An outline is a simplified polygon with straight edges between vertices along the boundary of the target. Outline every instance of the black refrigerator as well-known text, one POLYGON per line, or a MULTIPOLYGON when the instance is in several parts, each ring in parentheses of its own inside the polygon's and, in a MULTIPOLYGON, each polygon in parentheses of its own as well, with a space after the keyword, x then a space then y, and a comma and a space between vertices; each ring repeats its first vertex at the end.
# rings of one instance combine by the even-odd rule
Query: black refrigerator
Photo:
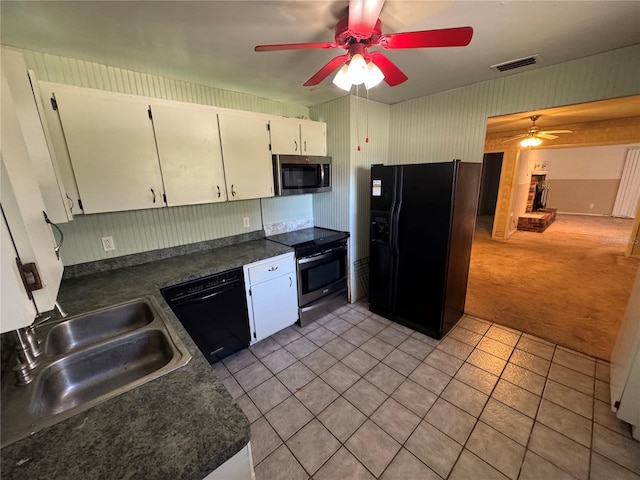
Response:
POLYGON ((455 160, 451 162, 384 166, 375 164, 371 168, 369 305, 372 312, 436 338, 440 338, 448 332, 463 315, 472 243, 474 233, 481 169, 481 163, 467 163, 455 160))

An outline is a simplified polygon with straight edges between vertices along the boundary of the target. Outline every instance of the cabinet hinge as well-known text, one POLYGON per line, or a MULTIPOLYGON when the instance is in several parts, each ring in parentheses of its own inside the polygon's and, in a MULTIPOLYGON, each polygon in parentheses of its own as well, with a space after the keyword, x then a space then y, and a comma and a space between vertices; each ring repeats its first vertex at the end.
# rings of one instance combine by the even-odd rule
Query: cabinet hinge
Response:
POLYGON ((79 197, 78 199, 78 205, 81 210, 84 210, 82 201, 79 197))
POLYGON ((267 146, 269 147, 269 151, 272 151, 272 145, 270 144, 267 146))
POLYGON ((58 109, 57 101, 56 101, 55 97, 51 97, 51 104, 54 111, 57 111, 58 109))
POLYGON ((32 262, 23 265, 19 258, 15 258, 21 278, 29 299, 33 299, 32 292, 43 288, 43 285, 36 264, 32 262))
POLYGON ((165 204, 167 204, 167 200, 166 193, 163 193, 163 199, 165 204))
POLYGON ((270 131, 270 125, 271 124, 267 123, 267 131, 270 131))
POLYGON ((249 295, 252 296, 252 291, 250 287, 249 290, 249 295))
POLYGON ((150 120, 152 120, 152 112, 150 106, 148 109, 148 115, 150 120))
POLYGON ((620 401, 616 401, 614 404, 614 407, 617 409, 619 409, 620 405, 620 401))

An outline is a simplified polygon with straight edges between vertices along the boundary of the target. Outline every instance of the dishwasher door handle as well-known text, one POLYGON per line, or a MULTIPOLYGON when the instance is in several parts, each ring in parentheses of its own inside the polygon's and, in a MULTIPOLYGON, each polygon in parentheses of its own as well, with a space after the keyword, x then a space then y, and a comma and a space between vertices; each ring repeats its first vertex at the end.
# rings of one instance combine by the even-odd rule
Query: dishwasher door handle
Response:
POLYGON ((226 292, 235 286, 235 281, 234 283, 206 295, 200 295, 196 296, 184 297, 181 299, 174 299, 174 305, 183 305, 197 302, 202 301, 213 298, 221 294, 226 292))

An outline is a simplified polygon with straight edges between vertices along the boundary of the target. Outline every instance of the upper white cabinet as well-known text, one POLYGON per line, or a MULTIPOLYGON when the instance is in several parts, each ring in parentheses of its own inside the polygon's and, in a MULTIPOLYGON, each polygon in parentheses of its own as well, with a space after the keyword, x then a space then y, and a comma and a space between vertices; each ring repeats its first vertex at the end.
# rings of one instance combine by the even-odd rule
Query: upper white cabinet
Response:
POLYGON ((273 183, 273 170, 269 142, 268 121, 266 116, 248 113, 224 111, 220 111, 218 116, 223 159, 228 197, 229 201, 269 197, 274 196, 273 183))
POLYGON ((270 120, 270 133, 272 153, 277 154, 305 155, 322 156, 326 156, 326 123, 320 122, 288 118, 282 118, 272 117, 270 120))
POLYGON ((163 207, 163 187, 148 104, 141 101, 132 96, 77 88, 55 90, 55 97, 74 174, 76 179, 84 213, 95 213, 163 207))
POLYGON ((327 154, 326 145, 326 123, 306 120, 300 120, 300 130, 302 150, 302 154, 305 155, 324 156, 327 154))
POLYGON ((41 118, 47 123, 48 129, 47 141, 50 149, 54 153, 60 176, 66 195, 69 205, 70 212, 74 215, 84 213, 80 207, 80 197, 75 177, 73 171, 68 151, 62 126, 54 100, 54 90, 60 86, 49 82, 39 81, 34 87, 34 93, 39 96, 36 100, 41 118))
POLYGON ((271 150, 273 154, 286 154, 301 155, 300 138, 300 127, 299 120, 288 118, 270 118, 270 128, 271 150))
POLYGON ((22 52, 2 47, 0 51, 2 69, 11 91, 16 114, 24 137, 26 146, 49 218, 55 223, 65 223, 73 218, 68 204, 64 187, 57 166, 54 152, 50 151, 47 140, 48 134, 46 119, 39 114, 39 108, 36 103, 39 99, 36 94, 37 82, 33 82, 33 87, 22 52))
POLYGON ((1 332, 17 329, 31 324, 35 315, 33 305, 41 312, 52 310, 55 304, 64 266, 58 256, 57 242, 62 241, 61 237, 55 238, 50 226, 31 159, 26 138, 17 114, 17 105, 13 98, 12 91, 3 71, 1 89, 2 107, 1 111, 0 180, 0 201, 2 208, 2 222, 6 224, 2 227, 2 278, 1 291, 2 316, 0 327, 1 332), (24 272, 24 286, 18 271, 24 272), (16 257, 25 268, 19 269, 16 257))
POLYGON ((227 200, 222 156, 216 111, 210 107, 201 107, 197 105, 157 105, 152 103, 151 108, 154 129, 166 196, 167 206, 221 202, 227 200))

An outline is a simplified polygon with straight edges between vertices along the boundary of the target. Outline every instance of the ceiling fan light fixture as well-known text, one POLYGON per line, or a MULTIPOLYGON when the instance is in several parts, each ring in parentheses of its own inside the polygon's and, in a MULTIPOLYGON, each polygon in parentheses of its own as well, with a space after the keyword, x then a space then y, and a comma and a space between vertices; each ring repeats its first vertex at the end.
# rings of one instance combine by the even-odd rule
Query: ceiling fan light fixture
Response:
POLYGON ((359 54, 352 55, 352 57, 348 67, 348 73, 351 80, 352 84, 357 85, 364 83, 367 78, 368 73, 368 69, 367 64, 363 56, 359 54))
POLYGON ((384 78, 384 73, 372 62, 368 62, 368 70, 367 77, 365 80, 365 86, 368 90, 376 86, 381 83, 384 78))
POLYGON ((520 142, 520 146, 525 147, 535 147, 539 146, 542 142, 542 140, 534 136, 529 136, 524 139, 520 142))
POLYGON ((340 69, 334 78, 333 83, 340 88, 344 90, 349 92, 351 90, 352 84, 350 76, 348 72, 348 64, 344 64, 340 69))

